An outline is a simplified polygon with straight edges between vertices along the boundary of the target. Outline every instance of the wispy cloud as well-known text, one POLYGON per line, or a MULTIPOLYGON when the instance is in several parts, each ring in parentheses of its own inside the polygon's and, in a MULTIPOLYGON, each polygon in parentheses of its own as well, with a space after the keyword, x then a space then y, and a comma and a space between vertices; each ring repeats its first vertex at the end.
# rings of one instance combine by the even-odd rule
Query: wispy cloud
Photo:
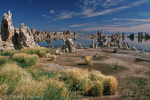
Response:
POLYGON ((122 20, 131 21, 135 21, 146 22, 150 22, 150 19, 131 19, 119 18, 113 18, 113 20, 122 20))
POLYGON ((52 14, 56 12, 54 10, 50 10, 50 14, 52 14))
POLYGON ((91 23, 86 23, 82 24, 71 25, 68 27, 79 27, 91 25, 91 23))
POLYGON ((82 13, 84 16, 85 14, 85 18, 93 17, 102 15, 116 12, 123 10, 128 9, 135 6, 139 6, 139 5, 144 3, 149 1, 147 0, 141 0, 143 1, 138 1, 133 3, 129 5, 122 6, 117 8, 109 9, 102 11, 95 11, 96 7, 94 6, 93 8, 85 9, 85 6, 83 6, 84 11, 83 9, 82 13))
POLYGON ((41 15, 45 18, 49 18, 50 19, 52 17, 48 16, 44 15, 46 14, 41 15))
POLYGON ((81 31, 87 31, 92 32, 90 31, 104 30, 108 32, 118 32, 116 31, 125 32, 137 32, 135 33, 140 32, 150 32, 150 27, 149 29, 150 25, 150 24, 141 24, 143 25, 138 25, 127 27, 112 27, 114 26, 110 27, 112 26, 108 27, 99 27, 87 28, 79 30, 81 31))
POLYGON ((131 8, 135 6, 138 6, 149 1, 150 0, 140 0, 139 2, 139 0, 135 2, 133 2, 130 4, 126 4, 126 5, 115 8, 107 9, 110 7, 116 5, 123 4, 121 3, 125 2, 125 0, 80 0, 80 1, 82 4, 78 6, 80 10, 79 12, 73 11, 63 10, 59 12, 60 13, 56 15, 55 18, 51 19, 53 20, 48 21, 49 23, 53 21, 61 20, 75 17, 76 16, 82 16, 82 18, 87 18, 99 16, 103 15, 108 14, 119 12, 123 10, 131 8), (98 6, 105 8, 108 8, 105 10, 100 10, 99 11, 98 6))
POLYGON ((61 20, 71 18, 74 16, 77 16, 79 14, 75 12, 70 12, 66 10, 63 10, 59 13, 61 14, 58 14, 55 18, 50 21, 47 22, 49 23, 54 21, 61 20))

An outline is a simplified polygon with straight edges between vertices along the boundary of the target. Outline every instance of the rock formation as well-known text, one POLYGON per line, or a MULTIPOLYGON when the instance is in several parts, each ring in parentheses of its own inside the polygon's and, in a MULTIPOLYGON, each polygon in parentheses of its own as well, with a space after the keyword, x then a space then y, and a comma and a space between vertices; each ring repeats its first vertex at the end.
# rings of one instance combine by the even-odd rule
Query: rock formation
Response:
POLYGON ((3 18, 1 22, 1 34, 2 42, 0 44, 0 48, 1 46, 0 50, 7 51, 13 50, 16 49, 21 49, 25 47, 32 47, 37 46, 37 45, 34 40, 33 37, 33 35, 30 30, 27 26, 25 28, 24 24, 21 24, 20 31, 18 28, 14 29, 12 22, 12 15, 9 10, 7 15, 6 12, 3 16, 3 18))
POLYGON ((123 42, 124 48, 124 49, 128 50, 130 48, 130 44, 126 42, 123 42))
POLYGON ((113 46, 117 46, 120 42, 120 40, 116 34, 112 34, 111 39, 110 45, 113 46))
POLYGON ((125 38, 125 33, 122 33, 122 39, 124 42, 125 38))
POLYGON ((75 52, 75 46, 72 40, 73 39, 64 39, 64 41, 63 45, 61 49, 62 52, 67 52, 71 53, 75 52))
POLYGON ((127 37, 132 41, 134 41, 134 33, 132 33, 127 37))
POLYGON ((24 23, 21 23, 21 24, 18 37, 17 36, 18 45, 18 49, 21 49, 27 47, 32 47, 37 46, 37 45, 34 40, 33 38, 33 34, 32 36, 30 29, 28 28, 30 27, 24 26, 24 23))
POLYGON ((1 22, 1 35, 2 41, 11 42, 12 42, 12 37, 14 34, 14 27, 12 23, 12 12, 11 14, 9 10, 7 15, 6 12, 3 16, 3 18, 1 22))

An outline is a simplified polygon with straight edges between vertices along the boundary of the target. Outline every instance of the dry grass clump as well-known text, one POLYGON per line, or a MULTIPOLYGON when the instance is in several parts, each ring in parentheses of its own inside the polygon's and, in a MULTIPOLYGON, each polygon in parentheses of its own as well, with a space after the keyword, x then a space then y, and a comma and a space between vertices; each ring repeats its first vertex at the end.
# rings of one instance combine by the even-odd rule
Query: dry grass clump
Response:
POLYGON ((14 90, 12 94, 17 95, 18 94, 23 96, 34 95, 40 95, 44 94, 44 91, 46 91, 47 87, 45 83, 45 82, 36 81, 30 78, 26 78, 19 80, 19 81, 14 90))
POLYGON ((85 56, 85 63, 90 66, 94 65, 93 64, 91 60, 92 60, 92 56, 85 56))
POLYGON ((103 75, 100 71, 94 71, 96 70, 90 71, 84 69, 76 68, 74 69, 70 69, 65 72, 64 73, 60 78, 61 79, 67 83, 65 84, 68 84, 70 88, 74 90, 81 91, 84 95, 99 96, 107 94, 108 95, 112 95, 117 93, 117 80, 112 76, 107 76, 103 75))
POLYGON ((24 53, 15 53, 17 54, 13 55, 12 59, 18 63, 21 67, 27 67, 35 65, 39 60, 39 57, 35 54, 31 55, 24 53))
POLYGON ((51 59, 52 61, 56 61, 56 55, 52 55, 51 59))
POLYGON ((42 50, 41 49, 38 53, 39 57, 45 57, 46 55, 46 51, 42 50))
POLYGON ((88 92, 90 94, 88 95, 95 96, 99 96, 103 95, 103 90, 104 86, 103 88, 103 82, 101 81, 94 81, 93 84, 88 92))
MULTIPOLYGON (((43 98, 41 98, 45 100, 49 99, 52 100, 56 99, 57 100, 61 100, 65 99, 70 96, 69 95, 68 89, 66 87, 64 83, 59 81, 54 78, 49 78, 55 74, 50 72, 42 72, 44 71, 39 72, 39 70, 36 70, 35 73, 38 74, 38 79, 36 80, 32 74, 28 72, 20 67, 15 63, 9 63, 0 67, 0 98, 4 96, 2 95, 17 95, 26 96, 35 95, 39 96, 43 95, 43 98)), ((32 70, 34 70, 33 68, 32 70)))
POLYGON ((4 84, 0 85, 0 95, 5 95, 8 91, 9 87, 6 83, 2 83, 4 84))
POLYGON ((118 83, 116 78, 112 76, 108 76, 107 75, 106 80, 104 84, 104 88, 105 86, 104 90, 104 94, 109 95, 113 95, 117 93, 117 89, 118 83))
POLYGON ((36 54, 40 56, 39 51, 45 51, 47 53, 55 54, 55 51, 52 50, 44 47, 37 47, 39 46, 35 47, 25 48, 20 51, 22 53, 32 54, 36 54))
POLYGON ((3 88, 4 90, 1 92, 0 93, 5 94, 7 91, 7 94, 11 94, 14 89, 18 83, 20 79, 31 78, 31 75, 24 70, 15 63, 10 63, 3 65, 0 69, 0 81, 1 79, 0 84, 1 90, 3 86, 4 88, 4 83, 6 88, 8 85, 9 89, 3 88))
POLYGON ((84 92, 88 91, 91 84, 91 82, 89 78, 88 77, 88 72, 89 74, 88 70, 84 70, 77 68, 75 69, 70 69, 65 72, 61 78, 68 84, 69 84, 70 88, 74 90, 79 90, 84 92))

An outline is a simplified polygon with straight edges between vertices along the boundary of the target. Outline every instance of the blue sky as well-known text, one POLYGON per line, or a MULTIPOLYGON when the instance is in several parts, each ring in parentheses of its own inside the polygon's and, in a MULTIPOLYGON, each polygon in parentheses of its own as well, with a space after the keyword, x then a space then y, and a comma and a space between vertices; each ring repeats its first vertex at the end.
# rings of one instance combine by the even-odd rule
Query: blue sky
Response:
POLYGON ((99 30, 103 30, 104 32, 111 33, 117 32, 117 31, 129 33, 133 32, 136 33, 140 31, 150 33, 150 0, 0 0, 0 19, 2 19, 3 14, 8 12, 9 9, 13 14, 12 18, 14 27, 16 28, 20 27, 20 23, 23 23, 31 28, 32 27, 33 27, 37 30, 52 32, 53 31, 62 31, 70 29, 72 32, 76 31, 82 33, 95 33, 99 30))

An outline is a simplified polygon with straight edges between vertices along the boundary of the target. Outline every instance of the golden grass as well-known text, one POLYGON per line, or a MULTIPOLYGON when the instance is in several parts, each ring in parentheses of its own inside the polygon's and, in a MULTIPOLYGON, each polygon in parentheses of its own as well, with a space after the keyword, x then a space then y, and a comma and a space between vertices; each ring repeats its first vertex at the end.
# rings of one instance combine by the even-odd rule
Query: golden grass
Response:
POLYGON ((90 56, 85 56, 85 63, 90 66, 94 65, 93 64, 91 60, 92 60, 92 57, 90 56))

